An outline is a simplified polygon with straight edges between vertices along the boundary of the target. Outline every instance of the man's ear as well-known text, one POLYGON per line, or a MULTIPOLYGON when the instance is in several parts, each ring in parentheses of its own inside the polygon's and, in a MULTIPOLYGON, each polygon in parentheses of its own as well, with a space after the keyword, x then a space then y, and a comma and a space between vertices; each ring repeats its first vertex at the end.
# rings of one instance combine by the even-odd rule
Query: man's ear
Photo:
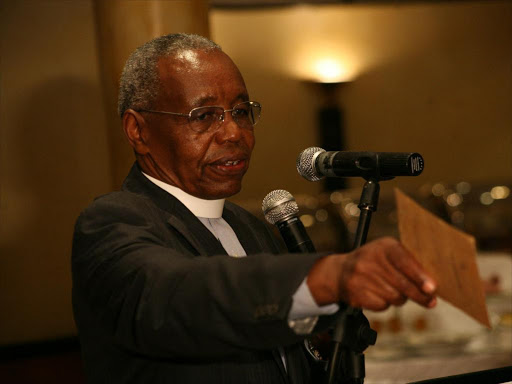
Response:
POLYGON ((123 129, 128 140, 130 144, 133 148, 136 154, 143 155, 147 154, 150 151, 145 141, 145 131, 147 127, 146 123, 142 115, 132 109, 127 109, 124 114, 122 121, 123 125, 123 129))

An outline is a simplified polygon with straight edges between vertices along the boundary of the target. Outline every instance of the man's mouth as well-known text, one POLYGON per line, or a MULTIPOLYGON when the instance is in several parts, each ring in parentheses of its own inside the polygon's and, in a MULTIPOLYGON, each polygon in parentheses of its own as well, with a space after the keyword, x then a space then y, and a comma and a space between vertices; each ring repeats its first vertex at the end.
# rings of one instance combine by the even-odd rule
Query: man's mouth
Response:
POLYGON ((239 164, 241 160, 234 160, 232 161, 228 161, 223 164, 226 166, 233 166, 239 164))
POLYGON ((218 172, 225 174, 231 174, 235 175, 245 170, 247 161, 244 159, 236 159, 232 160, 223 160, 217 161, 211 164, 211 167, 218 172))

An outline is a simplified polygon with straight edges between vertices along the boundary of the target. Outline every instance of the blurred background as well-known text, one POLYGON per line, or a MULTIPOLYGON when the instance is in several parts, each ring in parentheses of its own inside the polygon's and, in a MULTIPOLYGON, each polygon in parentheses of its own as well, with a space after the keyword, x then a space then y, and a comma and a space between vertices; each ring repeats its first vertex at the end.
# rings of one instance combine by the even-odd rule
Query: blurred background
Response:
MULTIPOLYGON (((96 196, 119 188, 134 159, 124 138, 116 111, 118 78, 129 52, 153 37, 174 32, 197 33, 214 39, 239 66, 252 98, 263 105, 262 119, 256 128, 257 144, 242 192, 232 199, 261 217, 261 200, 273 189, 286 189, 296 197, 304 224, 319 250, 341 251, 351 248, 359 213, 357 205, 364 179, 307 182, 295 170, 296 156, 304 149, 315 145, 330 150, 420 152, 425 159, 425 171, 419 176, 382 182, 378 211, 374 214, 368 239, 384 235, 398 236, 392 188, 400 188, 433 213, 476 238, 482 278, 487 281, 493 330, 488 332, 472 322, 454 337, 453 325, 462 323, 450 307, 428 315, 414 307, 369 316, 380 332, 381 347, 368 352, 367 382, 398 382, 403 379, 375 377, 392 365, 380 365, 410 357, 451 353, 477 369, 476 357, 499 351, 480 364, 482 369, 512 364, 512 266, 512 48, 512 1, 346 1, 194 0, 190 1, 82 0, 4 0, 0 7, 0 382, 17 383, 83 382, 71 305, 70 252, 74 222, 82 209, 96 196)), ((421 367, 426 360, 410 360, 421 367)), ((432 371, 433 376, 441 376, 443 371, 432 371)))

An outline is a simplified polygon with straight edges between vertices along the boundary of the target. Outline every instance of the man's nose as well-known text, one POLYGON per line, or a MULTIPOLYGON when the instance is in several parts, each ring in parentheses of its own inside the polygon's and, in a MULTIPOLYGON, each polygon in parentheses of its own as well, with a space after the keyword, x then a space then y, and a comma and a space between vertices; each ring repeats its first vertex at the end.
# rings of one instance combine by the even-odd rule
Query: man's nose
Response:
POLYGON ((217 132, 217 137, 219 141, 231 141, 236 142, 240 140, 243 134, 243 130, 234 119, 231 111, 225 111, 221 118, 220 117, 221 124, 217 132))

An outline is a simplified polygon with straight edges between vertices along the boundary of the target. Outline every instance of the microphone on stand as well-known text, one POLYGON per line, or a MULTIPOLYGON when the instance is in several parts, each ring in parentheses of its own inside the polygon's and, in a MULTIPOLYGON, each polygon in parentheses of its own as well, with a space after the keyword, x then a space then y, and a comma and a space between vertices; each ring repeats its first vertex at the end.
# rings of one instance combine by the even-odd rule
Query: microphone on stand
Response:
POLYGON ((294 197, 288 191, 282 190, 275 190, 267 194, 262 203, 262 209, 266 219, 270 223, 276 225, 290 253, 311 253, 316 251, 314 246, 298 216, 299 209, 294 197))
MULTIPOLYGON (((267 194, 262 203, 262 208, 265 218, 269 223, 277 226, 287 248, 290 253, 311 253, 315 252, 315 247, 298 216, 299 208, 294 198, 288 191, 282 190, 275 190, 267 194)), ((319 337, 317 341, 311 338, 304 339, 304 346, 309 358, 313 363, 311 367, 311 379, 318 383, 323 383, 326 379, 326 370, 328 361, 324 360, 319 350, 321 346, 328 344, 319 337)), ((330 337, 327 335, 323 335, 323 339, 328 338, 330 343, 330 337)))
MULTIPOLYGON (((339 361, 338 352, 332 356, 337 358, 333 361, 318 360, 316 346, 307 340, 305 344, 307 350, 316 362, 329 363, 325 366, 313 369, 312 375, 317 375, 318 382, 325 382, 327 379, 329 384, 334 383, 343 376, 342 383, 358 384, 363 383, 365 373, 363 351, 370 345, 374 345, 376 340, 376 332, 371 329, 368 321, 361 311, 347 308, 339 318, 333 336, 333 341, 337 342, 334 346, 334 351, 341 351, 341 348, 348 348, 343 362, 339 361)), ((289 252, 294 253, 310 253, 315 252, 315 248, 298 216, 299 209, 294 197, 288 192, 284 190, 274 190, 265 197, 262 203, 262 208, 265 218, 268 222, 277 226, 289 252)))
POLYGON ((311 147, 302 151, 299 155, 296 163, 299 174, 309 181, 317 181, 324 177, 363 177, 367 179, 385 180, 394 178, 396 176, 418 176, 423 171, 424 165, 423 157, 418 153, 384 152, 365 152, 333 151, 327 152, 323 149, 318 147, 311 147))
MULTIPOLYGON (((417 176, 423 171, 424 165, 423 157, 417 153, 358 152, 327 152, 323 149, 318 147, 311 147, 300 153, 297 159, 297 169, 300 175, 310 181, 316 181, 324 177, 348 177, 359 176, 366 179, 359 205, 361 212, 355 238, 355 249, 365 243, 370 221, 371 215, 377 208, 379 189, 379 181, 392 179, 396 176, 417 176)), ((342 372, 342 383, 360 384, 364 382, 365 371, 363 351, 370 345, 374 345, 378 334, 370 328, 368 321, 360 309, 350 308, 341 314, 338 318, 333 337, 334 346, 328 368, 328 384, 339 383, 340 371, 342 372), (350 335, 357 335, 354 339, 350 335)))

